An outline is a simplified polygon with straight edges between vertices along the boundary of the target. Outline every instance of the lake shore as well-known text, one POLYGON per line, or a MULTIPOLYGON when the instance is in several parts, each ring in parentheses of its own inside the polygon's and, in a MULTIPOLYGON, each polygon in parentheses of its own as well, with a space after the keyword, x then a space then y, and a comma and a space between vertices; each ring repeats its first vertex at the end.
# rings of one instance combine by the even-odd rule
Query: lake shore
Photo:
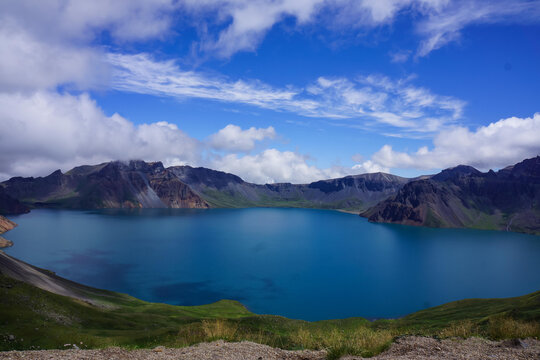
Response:
MULTIPOLYGON (((17 224, 10 220, 0 215, 0 235, 10 230, 17 226, 17 224)), ((0 249, 9 247, 13 246, 13 242, 4 238, 0 236, 0 249)))

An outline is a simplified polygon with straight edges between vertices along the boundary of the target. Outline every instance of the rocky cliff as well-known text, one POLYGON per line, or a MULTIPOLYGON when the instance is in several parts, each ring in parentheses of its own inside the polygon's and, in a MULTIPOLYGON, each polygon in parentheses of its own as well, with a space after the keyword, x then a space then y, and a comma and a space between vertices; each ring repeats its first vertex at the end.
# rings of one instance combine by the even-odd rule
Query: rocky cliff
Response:
POLYGON ((58 170, 45 177, 29 178, 15 177, 0 184, 4 194, 23 207, 48 207, 82 209, 105 208, 197 208, 220 207, 255 207, 266 206, 303 207, 356 210, 366 209, 398 191, 409 179, 382 173, 356 175, 342 178, 318 181, 308 184, 294 184, 286 183, 259 185, 246 182, 236 175, 204 168, 195 168, 187 166, 164 167, 161 162, 148 163, 141 161, 120 162, 116 161, 92 166, 88 165, 77 167, 65 173, 58 170))
MULTIPOLYGON (((4 217, 0 215, 0 235, 12 229, 17 226, 17 224, 4 217)), ((7 240, 0 236, 0 248, 3 248, 12 246, 13 244, 11 241, 7 240)))
POLYGON ((59 169, 46 177, 29 178, 15 177, 1 184, 7 193, 12 197, 32 207, 50 207, 83 209, 108 208, 208 208, 208 204, 168 170, 160 162, 150 163, 140 161, 120 162, 116 161, 93 166, 83 166, 75 168, 64 174, 59 169))
POLYGON ((360 214, 372 221, 438 227, 467 227, 503 230, 540 234, 540 157, 535 157, 498 171, 481 172, 471 167, 463 166, 447 169, 428 179, 413 181, 405 185, 393 196, 360 214))

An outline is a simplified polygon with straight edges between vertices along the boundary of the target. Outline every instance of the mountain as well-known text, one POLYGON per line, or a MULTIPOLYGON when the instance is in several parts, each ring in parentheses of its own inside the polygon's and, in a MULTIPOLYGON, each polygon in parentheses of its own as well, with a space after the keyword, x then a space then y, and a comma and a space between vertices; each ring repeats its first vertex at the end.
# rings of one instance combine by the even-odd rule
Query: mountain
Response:
POLYGON ((446 170, 430 178, 412 181, 403 186, 396 194, 360 214, 374 222, 384 222, 433 227, 470 227, 474 228, 504 230, 540 234, 540 155, 500 170, 483 173, 471 167, 462 165, 446 170))
POLYGON ((103 208, 208 208, 208 204, 168 170, 160 162, 150 163, 139 161, 122 162, 116 161, 93 166, 83 166, 77 167, 64 174, 59 169, 46 177, 29 178, 15 177, 0 184, 5 193, 23 203, 35 207, 52 207, 82 209, 103 208))
POLYGON ((143 161, 120 162, 116 161, 90 166, 79 166, 65 173, 58 170, 45 177, 30 178, 14 177, 0 184, 0 213, 12 213, 28 211, 28 207, 49 207, 79 209, 108 208, 198 208, 221 207, 294 207, 356 210, 371 221, 435 227, 466 227, 503 230, 540 234, 540 156, 497 171, 481 172, 472 167, 463 165, 441 171, 438 175, 410 179, 383 173, 355 175, 303 184, 282 183, 261 185, 246 182, 236 175, 200 167, 176 166, 165 168, 161 162, 148 163, 143 161))
POLYGON ((283 183, 259 185, 245 182, 239 176, 204 168, 195 168, 188 166, 179 166, 169 168, 179 179, 187 184, 210 204, 216 207, 232 207, 275 206, 321 208, 344 209, 355 210, 366 209, 393 194, 410 180, 406 178, 383 173, 365 174, 314 182, 309 184, 299 184, 283 183))
POLYGON ((93 166, 79 166, 63 174, 60 169, 45 177, 30 178, 14 177, 0 184, 0 189, 12 199, 31 207, 50 207, 80 209, 103 208, 167 208, 250 207, 274 207, 278 206, 340 209, 357 210, 366 209, 398 191, 409 179, 382 173, 358 175, 335 179, 318 181, 308 184, 294 184, 286 183, 259 185, 246 182, 236 175, 200 167, 180 166, 164 168, 161 162, 147 163, 143 161, 120 162, 116 161, 93 166))
POLYGON ((26 213, 31 210, 26 206, 16 199, 12 197, 5 191, 4 187, 0 186, 0 215, 13 215, 26 213))

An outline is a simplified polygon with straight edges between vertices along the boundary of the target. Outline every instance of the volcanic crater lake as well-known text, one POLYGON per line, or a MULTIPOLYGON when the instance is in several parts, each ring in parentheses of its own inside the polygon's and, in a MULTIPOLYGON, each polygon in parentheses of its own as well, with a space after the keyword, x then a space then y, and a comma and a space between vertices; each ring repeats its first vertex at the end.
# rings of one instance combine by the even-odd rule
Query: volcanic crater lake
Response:
POLYGON ((360 316, 370 318, 398 317, 422 309, 458 299, 519 296, 540 289, 540 237, 515 233, 458 229, 433 229, 384 224, 373 224, 358 216, 334 211, 278 208, 199 210, 163 209, 85 211, 35 210, 29 214, 10 217, 20 225, 5 235, 16 244, 5 252, 34 265, 54 271, 59 275, 90 286, 121 292, 149 301, 183 305, 198 305, 225 299, 237 299, 255 313, 281 315, 292 318, 315 320, 360 316))

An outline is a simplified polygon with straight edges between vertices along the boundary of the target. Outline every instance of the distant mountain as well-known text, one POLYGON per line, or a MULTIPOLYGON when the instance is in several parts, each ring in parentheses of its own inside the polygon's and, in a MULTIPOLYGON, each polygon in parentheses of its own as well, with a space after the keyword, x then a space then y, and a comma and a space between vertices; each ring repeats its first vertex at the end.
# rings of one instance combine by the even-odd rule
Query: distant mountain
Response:
POLYGON ((120 162, 116 161, 98 165, 77 167, 63 174, 60 169, 45 177, 29 178, 15 177, 0 184, 2 191, 12 199, 31 207, 51 207, 81 209, 104 208, 168 208, 249 207, 299 207, 343 209, 360 211, 374 205, 396 192, 411 179, 381 173, 357 175, 299 185, 286 183, 259 185, 246 182, 236 175, 204 168, 195 168, 188 166, 179 166, 164 168, 161 162, 149 163, 141 161, 120 162))
POLYGON ((409 181, 408 179, 388 174, 381 173, 357 175, 334 179, 318 181, 308 184, 297 184, 283 183, 260 185, 245 182, 239 176, 204 168, 195 168, 188 166, 179 166, 169 168, 179 179, 187 184, 210 204, 216 207, 231 207, 274 206, 324 208, 354 210, 366 209, 393 194, 409 181))
POLYGON ((159 162, 151 163, 140 161, 120 162, 116 161, 93 166, 83 166, 77 167, 64 174, 59 169, 46 177, 29 178, 15 177, 0 184, 8 195, 31 207, 51 207, 81 209, 108 208, 209 208, 208 204, 159 162))
POLYGON ((483 173, 471 167, 462 165, 446 170, 430 178, 408 182, 394 195, 360 214, 374 222, 384 222, 435 227, 466 227, 515 231, 536 234, 540 234, 540 155, 495 172, 491 170, 487 173, 483 173))
POLYGON ((24 212, 33 207, 49 207, 79 209, 110 208, 199 208, 222 207, 292 207, 340 209, 360 212, 371 221, 435 227, 466 227, 515 231, 540 234, 540 156, 497 171, 481 172, 469 166, 462 165, 445 170, 435 175, 409 179, 383 173, 364 174, 303 184, 280 183, 260 185, 246 182, 236 175, 200 167, 180 166, 165 168, 161 162, 147 163, 143 161, 121 162, 117 161, 91 166, 79 166, 63 174, 60 169, 45 177, 29 178, 15 177, 0 184, 0 214, 11 214, 24 212))

